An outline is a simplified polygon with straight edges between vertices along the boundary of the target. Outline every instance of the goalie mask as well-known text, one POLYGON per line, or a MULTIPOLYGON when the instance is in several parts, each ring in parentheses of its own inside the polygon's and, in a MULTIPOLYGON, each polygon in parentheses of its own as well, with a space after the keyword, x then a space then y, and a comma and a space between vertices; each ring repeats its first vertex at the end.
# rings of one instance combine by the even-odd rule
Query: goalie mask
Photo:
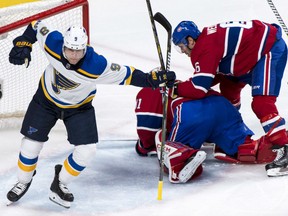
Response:
POLYGON ((63 40, 64 40, 63 47, 63 54, 66 59, 69 59, 66 52, 65 53, 65 48, 67 48, 71 50, 80 51, 78 50, 83 50, 82 56, 79 57, 83 58, 84 54, 85 55, 87 47, 88 37, 86 31, 84 27, 76 26, 70 26, 66 32, 65 32, 63 40))

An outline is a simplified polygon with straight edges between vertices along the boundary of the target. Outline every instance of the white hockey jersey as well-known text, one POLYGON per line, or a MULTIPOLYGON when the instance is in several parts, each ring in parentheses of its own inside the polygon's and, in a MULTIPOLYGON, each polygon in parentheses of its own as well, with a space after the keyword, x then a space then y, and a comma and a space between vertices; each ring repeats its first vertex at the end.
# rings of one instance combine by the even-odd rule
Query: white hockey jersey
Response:
POLYGON ((107 84, 130 85, 132 74, 135 68, 128 66, 121 65, 109 62, 105 57, 96 53, 93 48, 88 45, 86 53, 78 67, 72 65, 64 58, 62 53, 63 41, 63 35, 58 31, 51 28, 48 24, 43 21, 32 22, 32 26, 36 33, 37 40, 41 48, 44 52, 50 64, 46 68, 41 78, 41 85, 46 98, 60 108, 76 108, 91 101, 94 97, 96 93, 96 84, 107 84))

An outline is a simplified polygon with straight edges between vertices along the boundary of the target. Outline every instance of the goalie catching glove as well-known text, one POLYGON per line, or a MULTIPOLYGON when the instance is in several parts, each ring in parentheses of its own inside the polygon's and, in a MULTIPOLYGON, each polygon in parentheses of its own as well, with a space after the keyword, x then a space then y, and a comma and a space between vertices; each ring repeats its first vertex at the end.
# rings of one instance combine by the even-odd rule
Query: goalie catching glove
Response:
POLYGON ((9 54, 9 62, 16 65, 23 65, 25 62, 26 67, 28 67, 31 60, 31 56, 30 54, 32 50, 32 43, 24 36, 19 36, 13 40, 13 44, 14 46, 11 50, 9 54))
POLYGON ((149 72, 148 76, 147 78, 149 83, 153 89, 160 87, 162 86, 160 85, 165 83, 168 88, 172 88, 174 84, 175 78, 176 80, 176 76, 175 72, 171 71, 161 70, 163 71, 153 71, 149 72))

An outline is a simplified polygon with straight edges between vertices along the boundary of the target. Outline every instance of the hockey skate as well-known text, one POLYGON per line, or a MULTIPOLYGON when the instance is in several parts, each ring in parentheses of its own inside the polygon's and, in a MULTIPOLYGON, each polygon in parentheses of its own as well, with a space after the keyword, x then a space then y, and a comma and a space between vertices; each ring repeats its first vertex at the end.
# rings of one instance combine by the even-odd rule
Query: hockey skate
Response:
POLYGON ((156 147, 154 146, 151 147, 147 149, 148 148, 144 148, 140 140, 138 139, 135 146, 135 149, 138 155, 144 157, 156 157, 157 155, 156 147))
POLYGON ((62 167, 63 166, 58 164, 58 165, 55 166, 55 174, 54 179, 52 183, 50 188, 51 192, 49 198, 52 201, 57 204, 66 208, 70 208, 71 204, 72 201, 73 203, 74 198, 73 194, 68 190, 67 186, 59 181, 59 174, 61 170, 62 167))
POLYGON ((196 170, 202 163, 206 158, 206 152, 202 151, 198 151, 195 156, 190 157, 187 163, 184 167, 179 173, 179 175, 178 177, 180 182, 183 183, 187 182, 192 176, 195 172, 196 170))
MULTIPOLYGON (((33 177, 29 183, 25 183, 17 182, 13 187, 7 194, 7 200, 8 198, 7 206, 13 203, 18 201, 28 190, 32 182, 33 178, 33 177)), ((36 174, 36 169, 33 174, 33 176, 36 174)))
POLYGON ((283 148, 273 150, 273 151, 277 151, 277 155, 275 159, 272 163, 267 164, 265 167, 267 174, 267 176, 271 177, 278 176, 288 175, 288 166, 287 168, 288 162, 288 144, 287 144, 282 147, 283 148))

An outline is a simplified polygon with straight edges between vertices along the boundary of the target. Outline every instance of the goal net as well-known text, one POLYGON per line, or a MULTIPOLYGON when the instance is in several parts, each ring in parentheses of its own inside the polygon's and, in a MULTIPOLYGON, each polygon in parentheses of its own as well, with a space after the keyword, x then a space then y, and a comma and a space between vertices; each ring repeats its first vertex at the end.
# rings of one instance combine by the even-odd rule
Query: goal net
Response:
POLYGON ((18 66, 9 63, 8 57, 13 44, 12 42, 14 38, 22 34, 31 21, 36 20, 47 20, 58 29, 63 32, 71 25, 83 25, 86 29, 89 36, 89 19, 88 0, 43 0, 4 8, 0 8, 0 67, 1 65, 0 74, 0 129, 3 128, 18 127, 20 124, 30 101, 38 86, 39 79, 48 63, 44 54, 40 49, 36 42, 33 46, 31 56, 31 61, 29 66, 27 69, 24 65, 18 66))

